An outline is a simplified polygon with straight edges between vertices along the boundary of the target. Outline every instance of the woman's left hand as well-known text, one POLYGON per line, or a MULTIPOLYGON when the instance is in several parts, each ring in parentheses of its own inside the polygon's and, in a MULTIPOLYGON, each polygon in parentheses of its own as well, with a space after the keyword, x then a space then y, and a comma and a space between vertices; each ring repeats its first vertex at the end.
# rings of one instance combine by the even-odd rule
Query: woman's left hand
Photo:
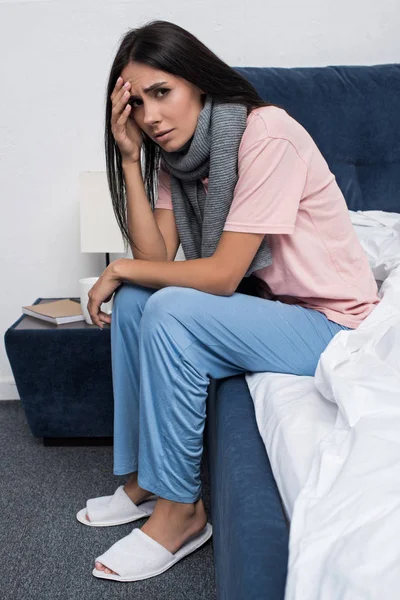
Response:
POLYGON ((87 306, 90 317, 93 323, 103 329, 104 323, 111 323, 111 315, 109 315, 100 310, 101 304, 110 301, 114 292, 122 283, 115 273, 115 266, 112 262, 103 272, 97 281, 89 291, 88 296, 89 300, 87 306))

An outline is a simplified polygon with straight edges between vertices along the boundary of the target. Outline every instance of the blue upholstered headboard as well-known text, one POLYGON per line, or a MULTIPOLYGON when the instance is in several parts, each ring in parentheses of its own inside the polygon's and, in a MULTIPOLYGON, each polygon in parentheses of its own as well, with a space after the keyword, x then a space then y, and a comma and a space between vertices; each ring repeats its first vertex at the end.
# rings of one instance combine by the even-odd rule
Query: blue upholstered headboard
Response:
POLYGON ((252 84, 263 99, 283 108, 309 132, 328 164, 351 210, 381 210, 400 213, 400 63, 368 66, 340 66, 285 68, 233 67, 252 84))

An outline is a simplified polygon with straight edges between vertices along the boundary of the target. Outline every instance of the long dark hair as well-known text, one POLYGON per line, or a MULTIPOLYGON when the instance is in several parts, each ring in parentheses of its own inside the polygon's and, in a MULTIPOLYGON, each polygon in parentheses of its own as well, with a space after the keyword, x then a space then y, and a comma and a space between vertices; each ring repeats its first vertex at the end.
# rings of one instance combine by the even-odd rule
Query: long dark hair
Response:
MULTIPOLYGON (((157 20, 135 29, 129 30, 124 36, 111 67, 106 93, 105 146, 106 164, 108 183, 115 215, 127 250, 127 244, 136 246, 130 236, 127 224, 125 187, 122 169, 122 157, 111 130, 111 113, 112 109, 111 96, 117 80, 124 68, 131 62, 138 62, 182 78, 197 86, 216 101, 227 103, 239 103, 247 106, 247 116, 255 107, 276 106, 263 100, 249 81, 224 62, 192 34, 176 24, 166 21, 157 20)), ((155 183, 158 183, 158 173, 161 157, 160 147, 143 131, 143 139, 142 154, 143 160, 142 175, 147 196, 153 211, 155 204, 155 183)))

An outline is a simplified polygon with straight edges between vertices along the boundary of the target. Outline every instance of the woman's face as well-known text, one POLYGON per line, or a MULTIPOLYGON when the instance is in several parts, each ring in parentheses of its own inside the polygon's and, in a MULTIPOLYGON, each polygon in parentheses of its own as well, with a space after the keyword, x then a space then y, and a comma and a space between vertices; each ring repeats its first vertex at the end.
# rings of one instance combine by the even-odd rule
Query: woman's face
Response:
POLYGON ((186 144, 193 136, 197 127, 198 117, 204 105, 205 98, 200 97, 204 93, 198 87, 184 79, 139 63, 131 62, 120 72, 124 82, 129 81, 131 85, 129 91, 131 95, 129 102, 131 106, 130 116, 145 133, 167 152, 173 152, 178 150, 186 144), (173 130, 170 134, 159 139, 155 137, 156 133, 163 132, 169 130, 173 130), (146 92, 145 89, 159 82, 163 82, 152 90, 146 92))

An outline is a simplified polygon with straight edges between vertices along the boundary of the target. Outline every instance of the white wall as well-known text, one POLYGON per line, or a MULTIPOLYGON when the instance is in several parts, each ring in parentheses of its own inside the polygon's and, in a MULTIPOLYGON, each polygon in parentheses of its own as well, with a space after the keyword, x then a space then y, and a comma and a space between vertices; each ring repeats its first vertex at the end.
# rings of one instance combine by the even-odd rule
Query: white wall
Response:
MULTIPOLYGON (((397 0, 331 0, 276 1, 254 0, 250 3, 234 0, 203 0, 199 3, 119 0, 37 1, 0 0, 0 69, 1 79, 0 110, 0 180, 1 202, 0 243, 1 292, 0 399, 17 399, 18 395, 4 346, 4 332, 20 317, 22 305, 33 303, 37 297, 79 296, 78 280, 82 277, 99 275, 106 268, 104 255, 80 254, 78 187, 78 172, 86 170, 105 170, 103 140, 106 79, 115 53, 124 33, 155 18, 171 21, 189 30, 231 66, 270 66, 281 67, 343 65, 367 65, 400 62, 400 12, 397 0)), ((112 260, 121 255, 111 255, 112 260)))

